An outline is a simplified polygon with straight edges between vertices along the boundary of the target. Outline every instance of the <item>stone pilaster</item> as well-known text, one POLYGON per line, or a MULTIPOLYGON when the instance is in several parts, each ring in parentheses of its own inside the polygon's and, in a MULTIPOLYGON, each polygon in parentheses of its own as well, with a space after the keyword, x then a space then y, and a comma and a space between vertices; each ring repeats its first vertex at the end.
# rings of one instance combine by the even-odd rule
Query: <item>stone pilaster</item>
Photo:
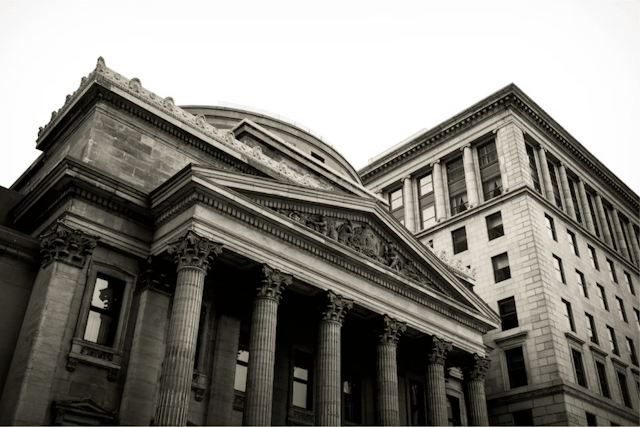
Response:
POLYGON ((415 232, 416 228, 415 213, 414 215, 415 207, 415 201, 413 195, 413 178, 409 175, 403 178, 403 190, 405 206, 404 212, 405 214, 405 226, 411 233, 415 232))
POLYGON ((377 415, 378 425, 387 426, 400 425, 397 367, 397 344, 402 334, 406 329, 406 323, 395 320, 384 314, 382 320, 383 323, 379 333, 379 340, 377 348, 376 376, 377 378, 377 415))
POLYGON ((595 234, 595 228, 593 223, 592 214, 589 205, 585 188, 584 183, 580 178, 578 181, 578 190, 584 216, 584 221, 588 229, 591 233, 595 234))
POLYGON ((436 160, 435 162, 431 164, 432 170, 432 174, 434 190, 435 205, 436 215, 436 219, 439 223, 440 220, 446 219, 446 214, 444 186, 442 171, 440 160, 436 160))
POLYGON ((484 378, 491 364, 490 359, 474 354, 468 364, 463 369, 465 380, 465 389, 468 412, 468 424, 472 426, 485 426, 489 425, 485 391, 484 378))
POLYGON ((541 147, 538 151, 540 163, 540 167, 543 180, 544 188, 544 193, 547 200, 551 202, 555 207, 555 198, 552 185, 546 153, 546 149, 541 147))
POLYGON ((214 259, 222 250, 222 244, 212 242, 190 230, 185 236, 170 244, 169 253, 173 253, 177 264, 177 278, 165 354, 160 381, 160 392, 154 425, 186 425, 188 412, 195 356, 196 343, 198 331, 204 281, 207 271, 210 267, 210 260, 214 259))
POLYGON ((611 236, 602 201, 602 199, 599 193, 596 193, 595 199, 596 207, 600 221, 601 227, 601 232, 603 236, 605 241, 609 246, 613 247, 612 240, 613 236, 611 236))
POLYGON ((565 205, 567 209, 567 213, 569 214, 572 219, 576 220, 576 214, 572 199, 570 190, 569 186, 570 184, 566 172, 566 168, 562 162, 561 162, 559 166, 559 171, 560 179, 564 197, 565 205))
POLYGON ((97 244, 98 237, 87 235, 62 223, 55 223, 41 238, 42 265, 37 274, 26 311, 0 403, 0 425, 43 425, 50 409, 50 395, 56 371, 65 342, 65 331, 70 327, 69 323, 72 303, 77 290, 82 291, 81 285, 86 279, 85 265, 97 244))
POLYGON ((478 187, 473 159, 472 151, 469 143, 462 148, 463 154, 463 160, 465 179, 465 184, 466 184, 469 209, 475 207, 479 204, 478 187))
POLYGON ((257 294, 254 301, 251 325, 249 348, 249 357, 243 419, 243 425, 270 425, 271 421, 276 340, 277 310, 283 292, 292 282, 292 275, 284 274, 264 264, 261 269, 260 284, 257 288, 257 294))
POLYGON ((614 207, 611 212, 614 230, 617 240, 620 251, 623 256, 624 257, 630 260, 629 253, 629 249, 624 238, 624 236, 617 209, 614 207))
POLYGON ((426 372, 427 402, 427 425, 432 425, 439 426, 448 425, 448 417, 444 370, 445 361, 448 353, 452 348, 452 344, 441 339, 435 336, 432 336, 429 343, 426 372))
POLYGON ((635 234, 632 223, 628 221, 627 226, 627 234, 629 237, 630 242, 631 240, 631 245, 634 255, 636 265, 640 266, 640 246, 638 243, 637 239, 635 238, 635 234))
POLYGON ((336 294, 329 290, 326 295, 326 305, 322 313, 319 328, 317 362, 316 402, 315 413, 315 424, 325 426, 339 426, 341 421, 341 328, 346 314, 353 306, 353 301, 336 294))

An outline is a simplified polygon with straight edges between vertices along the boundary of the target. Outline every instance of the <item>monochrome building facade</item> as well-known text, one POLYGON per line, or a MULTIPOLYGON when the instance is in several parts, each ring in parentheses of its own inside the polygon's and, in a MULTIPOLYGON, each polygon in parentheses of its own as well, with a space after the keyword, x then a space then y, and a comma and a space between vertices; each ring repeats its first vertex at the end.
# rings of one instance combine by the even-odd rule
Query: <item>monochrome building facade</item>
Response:
MULTIPOLYGON (((352 166, 333 148, 295 124, 245 109, 201 106, 177 107, 171 97, 161 97, 113 70, 100 58, 96 67, 38 134, 37 147, 43 153, 10 189, 0 189, 0 288, 4 296, 0 300, 0 425, 58 425, 286 425, 487 425, 484 375, 491 367, 483 335, 500 327, 500 317, 472 289, 470 271, 440 258, 394 218, 387 202, 366 188, 352 166)), ((637 284, 637 268, 620 254, 593 238, 600 257, 613 259, 622 284, 625 270, 637 284)), ((611 318, 619 338, 622 371, 632 382, 632 363, 625 358, 624 335, 638 342, 636 330, 620 328, 611 318)), ((630 218, 627 207, 613 201, 621 218, 630 218)), ((559 228, 566 214, 549 208, 559 228)), ((612 299, 615 285, 602 281, 612 299)), ((611 371, 614 356, 602 356, 611 371)), ((586 366, 587 344, 581 349, 586 366)))
POLYGON ((359 173, 366 187, 389 201, 391 214, 433 252, 450 263, 471 270, 476 280, 469 281, 474 291, 501 316, 501 328, 489 331, 483 340, 491 350, 491 367, 485 380, 490 425, 639 425, 640 379, 638 348, 640 341, 639 267, 640 263, 639 197, 513 83, 430 130, 423 130, 371 160, 359 173))

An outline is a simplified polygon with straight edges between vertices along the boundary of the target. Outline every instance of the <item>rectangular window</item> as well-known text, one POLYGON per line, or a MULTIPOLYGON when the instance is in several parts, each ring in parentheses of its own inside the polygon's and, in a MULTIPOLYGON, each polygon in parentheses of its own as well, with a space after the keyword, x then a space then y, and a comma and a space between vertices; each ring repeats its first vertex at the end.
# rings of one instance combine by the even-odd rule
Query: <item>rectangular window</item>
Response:
POLYGON ((313 409, 313 402, 312 398, 313 394, 313 356, 307 353, 297 350, 295 351, 293 383, 293 406, 311 410, 313 409))
POLYGON ((421 219, 422 229, 425 229, 434 226, 436 223, 435 203, 433 187, 433 178, 431 172, 418 180, 419 192, 419 203, 421 219))
POLYGON ((610 213, 608 208, 603 204, 603 208, 607 225, 611 238, 611 242, 613 247, 616 251, 618 250, 616 242, 616 236, 614 233, 610 218, 610 213))
POLYGON ((595 415, 591 413, 587 412, 586 413, 587 425, 590 426, 598 426, 597 419, 595 415))
POLYGON ((492 258, 492 262, 494 273, 495 282, 497 283, 508 279, 511 277, 510 272, 509 263, 507 253, 503 253, 492 258))
POLYGON ((576 270, 576 278, 581 292, 584 297, 588 298, 588 291, 586 282, 584 276, 580 271, 576 270))
POLYGON ((410 406, 410 421, 412 426, 419 426, 426 425, 426 413, 424 403, 424 385, 421 383, 411 379, 409 380, 410 406))
POLYGON ((596 370, 599 382, 601 394, 605 397, 610 398, 610 394, 608 384, 606 373, 606 369, 604 363, 597 360, 595 362, 596 366, 596 370))
POLYGON ((453 396, 447 395, 447 401, 448 423, 449 426, 461 426, 460 407, 459 399, 453 396))
POLYGON ((588 314, 588 313, 584 313, 587 319, 587 324, 589 337, 591 342, 595 344, 599 344, 598 337, 594 317, 588 314))
POLYGON ((539 176, 537 168, 534 150, 530 145, 526 145, 526 151, 528 156, 530 171, 534 187, 535 190, 542 194, 539 176))
POLYGON ((617 305, 618 309, 619 316, 624 322, 628 323, 628 322, 625 309, 624 310, 624 305, 623 300, 616 296, 617 305))
POLYGON ((569 178, 568 181, 571 196, 572 200, 577 221, 582 224, 582 218, 580 209, 580 205, 578 201, 578 197, 577 195, 578 193, 575 188, 578 184, 573 179, 569 178))
POLYGON ((249 355, 248 348, 244 346, 239 346, 237 357, 235 376, 234 383, 234 389, 238 391, 245 392, 246 388, 249 355))
POLYGON ((361 424, 362 422, 362 384, 360 377, 351 372, 345 374, 343 385, 343 394, 344 402, 343 411, 345 420, 352 423, 361 424))
POLYGON ((640 329, 640 312, 639 310, 634 308, 634 313, 636 320, 636 324, 637 322, 638 329, 640 329))
POLYGON ((525 409, 523 410, 516 411, 512 413, 514 426, 533 426, 533 418, 531 409, 525 409))
POLYGON ((590 262, 593 268, 594 268, 599 271, 599 266, 598 264, 596 252, 594 248, 592 246, 588 245, 588 249, 590 262))
POLYGON ((498 302, 499 310, 502 323, 502 329, 503 331, 518 327, 518 323, 516 307, 514 297, 509 297, 498 302))
POLYGON ((563 208, 561 195, 555 170, 555 166, 552 162, 547 160, 549 173, 551 180, 552 188, 554 196, 555 203, 558 208, 562 210, 563 208))
POLYGON ((628 337, 626 337, 626 341, 627 349, 629 356, 630 359, 633 364, 637 366, 638 365, 638 361, 633 340, 628 337))
POLYGON ((576 331, 573 317, 572 313, 571 304, 567 301, 563 299, 562 300, 564 308, 564 314, 566 323, 570 330, 574 332, 576 331))
POLYGON ((582 355, 577 349, 571 348, 572 355, 574 367, 576 378, 576 382, 581 386, 587 388, 587 385, 585 373, 582 360, 582 355))
POLYGON ((121 306, 125 288, 125 282, 99 273, 96 278, 95 284, 90 304, 83 340, 110 347, 114 346, 121 306))
POLYGON ((557 280, 561 281, 562 283, 566 283, 565 280, 562 265, 562 260, 558 257, 554 255, 553 256, 553 263, 557 280))
POLYGON ((594 209, 594 205, 592 201, 592 196, 588 193, 586 193, 587 199, 588 204, 591 215, 592 221, 594 228, 595 233, 597 237, 600 237, 600 233, 597 220, 596 212, 594 209))
POLYGON ((615 273, 615 269, 614 265, 612 261, 608 259, 606 259, 607 265, 608 270, 610 279, 614 282, 617 283, 617 277, 615 273))
POLYGON ((453 252, 455 255, 468 249, 467 243, 467 239, 465 227, 463 227, 453 231, 452 232, 453 248, 453 252))
POLYGON ((547 231, 548 236, 557 242, 557 238, 554 225, 554 220, 549 215, 545 214, 545 223, 547 231))
POLYGON ((510 388, 512 389, 518 387, 524 386, 528 385, 524 357, 522 347, 516 347, 506 350, 505 350, 510 388))
POLYGON ((625 280, 625 284, 626 284, 628 289, 631 294, 635 295, 635 292, 631 278, 631 277, 627 272, 623 272, 623 273, 625 280))
POLYGON ((599 291, 599 295, 600 303, 601 307, 606 310, 609 311, 605 292, 604 288, 601 285, 597 284, 596 285, 599 291))
POLYGON ((467 210, 468 204, 466 185, 464 177, 465 172, 462 157, 461 157, 446 164, 451 211, 451 216, 458 214, 467 210))
POLYGON ((579 256, 579 251, 578 249, 576 237, 574 233, 568 230, 567 231, 567 236, 570 248, 571 251, 574 255, 579 256))
POLYGON ((497 212, 493 214, 486 217, 486 222, 488 231, 489 241, 500 237, 504 235, 503 223, 501 216, 501 212, 497 212))
POLYGON ((404 225, 404 207, 403 190, 404 189, 400 188, 396 190, 391 192, 389 196, 390 207, 390 211, 393 217, 397 219, 400 223, 404 225))
POLYGON ((620 223, 622 235, 626 246, 628 249, 628 253, 630 261, 635 264, 635 260, 632 248, 629 243, 629 239, 627 235, 627 227, 628 221, 624 218, 619 215, 618 214, 618 218, 620 223))
POLYGON ((624 373, 617 371, 617 375, 620 388, 623 399, 624 405, 627 407, 632 408, 630 397, 627 385, 626 377, 624 373))
POLYGON ((608 332, 608 337, 610 345, 611 350, 613 354, 619 355, 619 351, 616 338, 614 329, 611 327, 607 325, 606 327, 608 332))
POLYGON ((495 141, 492 141, 478 148, 478 153, 480 172, 482 184, 484 200, 487 201, 502 194, 502 184, 498 156, 497 154, 495 141))

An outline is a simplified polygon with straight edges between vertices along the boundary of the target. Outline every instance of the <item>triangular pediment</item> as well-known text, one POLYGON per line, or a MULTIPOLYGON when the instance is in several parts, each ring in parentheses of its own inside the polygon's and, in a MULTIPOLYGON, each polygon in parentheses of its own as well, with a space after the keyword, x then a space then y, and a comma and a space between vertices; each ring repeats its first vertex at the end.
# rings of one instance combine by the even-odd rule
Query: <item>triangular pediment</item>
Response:
POLYGON ((52 407, 54 414, 54 425, 115 425, 116 421, 115 412, 107 410, 90 398, 70 400, 58 400, 53 402, 52 407))

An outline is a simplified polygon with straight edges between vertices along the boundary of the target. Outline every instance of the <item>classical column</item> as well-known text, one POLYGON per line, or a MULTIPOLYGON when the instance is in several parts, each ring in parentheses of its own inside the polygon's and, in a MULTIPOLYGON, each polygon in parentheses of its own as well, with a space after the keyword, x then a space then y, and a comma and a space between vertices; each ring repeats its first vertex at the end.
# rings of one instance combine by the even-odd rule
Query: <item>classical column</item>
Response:
POLYGON ((407 229, 411 232, 415 232, 416 226, 415 216, 414 211, 415 203, 413 195, 413 180, 410 175, 403 178, 403 191, 405 204, 404 208, 405 218, 405 225, 407 229))
POLYGON ((634 255, 636 265, 640 265, 640 246, 638 243, 637 238, 636 240, 635 235, 632 223, 629 221, 627 224, 627 234, 629 237, 630 242, 631 240, 631 245, 634 255))
POLYGON ((379 340, 377 348, 377 362, 376 366, 377 382, 377 415, 378 425, 385 426, 396 426, 400 424, 399 411, 398 379, 397 374, 397 344, 402 334, 406 329, 406 323, 398 321, 389 317, 388 315, 384 315, 382 319, 383 323, 379 335, 379 340))
POLYGON ((559 167, 559 172, 565 203, 567 209, 567 213, 569 214, 572 219, 576 220, 576 214, 571 195, 570 189, 569 187, 570 183, 567 177, 566 168, 561 161, 559 167))
POLYGON ((282 292, 292 283, 292 275, 283 273, 263 263, 260 273, 260 282, 254 302, 253 307, 249 345, 249 357, 243 419, 243 425, 258 425, 263 426, 271 424, 273 384, 276 343, 277 309, 282 296, 282 292))
POLYGON ((546 155, 546 149, 541 147, 538 151, 540 163, 540 167, 543 179, 544 187, 545 194, 548 201, 552 202, 555 207, 555 199, 552 186, 548 163, 546 155))
POLYGON ((435 205, 436 215, 436 219, 439 223, 440 220, 446 219, 446 209, 444 193, 444 186, 442 174, 442 170, 440 160, 437 160, 431 164, 432 170, 432 174, 434 190, 435 205))
POLYGON ((479 204, 478 188, 475 171, 472 153, 469 143, 460 149, 463 151, 463 161, 465 178, 465 182, 467 190, 468 202, 468 208, 471 209, 479 204))
POLYGON ((613 247, 612 241, 612 237, 610 233, 601 197, 599 193, 596 193, 595 199, 596 207, 600 221, 601 227, 601 231, 605 241, 609 246, 613 247))
POLYGON ((611 212, 612 219, 613 221, 614 231, 616 235, 618 246, 623 257, 624 257, 630 260, 629 254, 629 250, 627 247, 620 221, 619 217, 618 210, 614 207, 611 212))
POLYGON ((448 424, 447 400, 446 395, 444 369, 445 360, 449 351, 452 349, 452 344, 441 339, 435 336, 432 336, 429 343, 426 372, 427 402, 427 425, 443 426, 448 424))
POLYGON ((584 221, 589 231, 595 234, 595 228, 593 222, 591 210, 590 210, 586 192, 583 181, 580 178, 578 181, 578 189, 584 215, 584 221))
POLYGON ((342 297, 329 290, 326 295, 326 299, 319 326, 317 364, 316 400, 315 417, 315 425, 326 426, 339 426, 341 421, 341 328, 346 314, 353 306, 353 301, 342 297))
POLYGON ((479 356, 478 354, 474 354, 463 369, 465 380, 465 385, 466 399, 468 410, 468 425, 475 426, 485 426, 489 425, 485 391, 484 378, 491 364, 491 362, 489 358, 479 356))
POLYGON ((170 244, 168 252, 174 254, 177 270, 177 278, 160 382, 160 392, 154 425, 186 425, 188 413, 196 346, 205 276, 212 260, 222 251, 222 244, 215 243, 189 230, 185 236, 170 244))

